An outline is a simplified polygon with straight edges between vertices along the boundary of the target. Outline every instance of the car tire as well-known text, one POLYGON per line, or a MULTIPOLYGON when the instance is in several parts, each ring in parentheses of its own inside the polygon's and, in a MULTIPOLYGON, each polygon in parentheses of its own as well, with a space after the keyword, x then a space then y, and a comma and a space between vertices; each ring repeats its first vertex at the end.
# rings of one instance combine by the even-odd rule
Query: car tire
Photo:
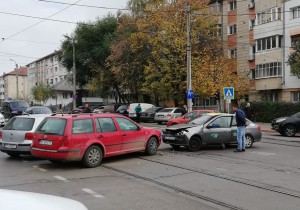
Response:
POLYGON ((285 125, 283 129, 283 131, 284 135, 290 137, 295 136, 296 132, 296 127, 292 125, 285 125))
POLYGON ((194 136, 190 138, 189 143, 189 147, 188 145, 189 150, 193 152, 196 151, 200 150, 202 146, 202 143, 200 138, 196 136, 194 136))
POLYGON ((148 140, 145 151, 147 155, 155 155, 158 149, 158 142, 156 138, 154 137, 152 137, 148 140))
POLYGON ((82 164, 86 167, 89 168, 93 168, 99 166, 101 162, 103 157, 103 153, 100 147, 95 145, 92 145, 86 150, 82 160, 82 164))
POLYGON ((253 144, 254 141, 252 136, 248 134, 246 135, 245 136, 245 147, 247 148, 251 148, 253 144))
POLYGON ((170 144, 174 150, 179 150, 180 149, 180 145, 178 145, 170 144))
POLYGON ((7 154, 11 157, 16 158, 20 156, 20 154, 15 152, 7 152, 7 154))

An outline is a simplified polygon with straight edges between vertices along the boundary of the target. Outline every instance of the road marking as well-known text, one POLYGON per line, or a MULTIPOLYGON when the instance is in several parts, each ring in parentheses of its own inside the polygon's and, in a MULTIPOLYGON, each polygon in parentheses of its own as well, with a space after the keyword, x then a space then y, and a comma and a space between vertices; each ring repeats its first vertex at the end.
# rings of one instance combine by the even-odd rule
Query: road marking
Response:
POLYGON ((32 166, 32 167, 37 169, 42 172, 46 172, 47 170, 39 167, 37 166, 32 166))
POLYGON ((260 152, 252 152, 250 153, 255 153, 256 154, 268 156, 271 155, 277 155, 274 153, 260 152))
POLYGON ((227 171, 227 169, 221 168, 215 168, 218 170, 227 171))
POLYGON ((22 162, 24 163, 28 163, 30 161, 23 160, 22 162))
POLYGON ((71 182, 69 180, 61 176, 54 176, 55 178, 61 181, 67 182, 71 182))
POLYGON ((83 188, 82 190, 87 193, 93 195, 95 197, 100 198, 104 198, 104 196, 99 194, 98 194, 90 189, 86 188, 83 188))

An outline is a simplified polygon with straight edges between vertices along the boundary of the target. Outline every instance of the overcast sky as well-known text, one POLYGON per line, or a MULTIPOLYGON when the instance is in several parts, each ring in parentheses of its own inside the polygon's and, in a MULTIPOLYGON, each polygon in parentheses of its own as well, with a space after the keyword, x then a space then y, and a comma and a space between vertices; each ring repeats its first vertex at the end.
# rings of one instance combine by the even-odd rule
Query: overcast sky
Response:
MULTIPOLYGON (((46 20, 34 26, 31 26, 41 21, 41 19, 36 19, 19 16, 18 15, 34 16, 35 17, 46 18, 60 11, 61 12, 49 18, 52 19, 73 22, 93 21, 98 17, 102 18, 103 17, 110 13, 116 14, 117 10, 95 8, 72 6, 64 10, 62 10, 70 5, 59 4, 36 0, 0 0, 0 74, 7 73, 14 70, 16 61, 19 66, 23 66, 37 59, 45 56, 60 48, 60 44, 64 34, 71 34, 77 24, 50 21, 46 20), (5 13, 11 13, 15 15, 3 14, 5 13), (11 58, 15 61, 10 61, 11 58)), ((127 0, 80 0, 77 4, 103 7, 118 8, 126 8, 127 0)), ((52 0, 57 2, 74 3, 79 0, 52 0)))

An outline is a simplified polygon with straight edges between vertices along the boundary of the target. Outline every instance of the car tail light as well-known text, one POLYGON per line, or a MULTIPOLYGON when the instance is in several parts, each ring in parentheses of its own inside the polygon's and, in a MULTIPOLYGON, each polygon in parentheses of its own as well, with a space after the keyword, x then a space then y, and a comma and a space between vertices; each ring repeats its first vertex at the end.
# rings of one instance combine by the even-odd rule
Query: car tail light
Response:
POLYGON ((0 141, 2 141, 2 131, 0 131, 0 141))
POLYGON ((173 116, 171 114, 167 114, 168 117, 173 116))
POLYGON ((261 132, 262 131, 260 125, 257 125, 257 129, 261 132))
POLYGON ((25 140, 34 140, 34 133, 26 133, 25 136, 25 140))

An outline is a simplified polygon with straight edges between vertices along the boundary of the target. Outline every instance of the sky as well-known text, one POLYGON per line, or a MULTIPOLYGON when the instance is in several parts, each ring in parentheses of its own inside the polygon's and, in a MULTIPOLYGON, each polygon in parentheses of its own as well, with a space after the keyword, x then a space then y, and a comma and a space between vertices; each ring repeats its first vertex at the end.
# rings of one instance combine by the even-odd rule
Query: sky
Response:
POLYGON ((59 49, 60 49, 60 44, 65 34, 71 35, 75 28, 77 22, 84 22, 93 21, 97 18, 104 18, 108 13, 116 14, 118 10, 116 9, 107 9, 77 6, 75 5, 71 6, 63 3, 84 5, 112 8, 118 8, 122 9, 126 8, 127 0, 51 0, 52 2, 45 0, 0 0, 0 75, 13 71, 17 63, 20 66, 24 66, 59 49), (27 16, 59 20, 60 22, 26 17, 27 16), (62 2, 60 3, 53 3, 55 2, 62 2), (67 22, 74 22, 72 23, 65 23, 67 22))

